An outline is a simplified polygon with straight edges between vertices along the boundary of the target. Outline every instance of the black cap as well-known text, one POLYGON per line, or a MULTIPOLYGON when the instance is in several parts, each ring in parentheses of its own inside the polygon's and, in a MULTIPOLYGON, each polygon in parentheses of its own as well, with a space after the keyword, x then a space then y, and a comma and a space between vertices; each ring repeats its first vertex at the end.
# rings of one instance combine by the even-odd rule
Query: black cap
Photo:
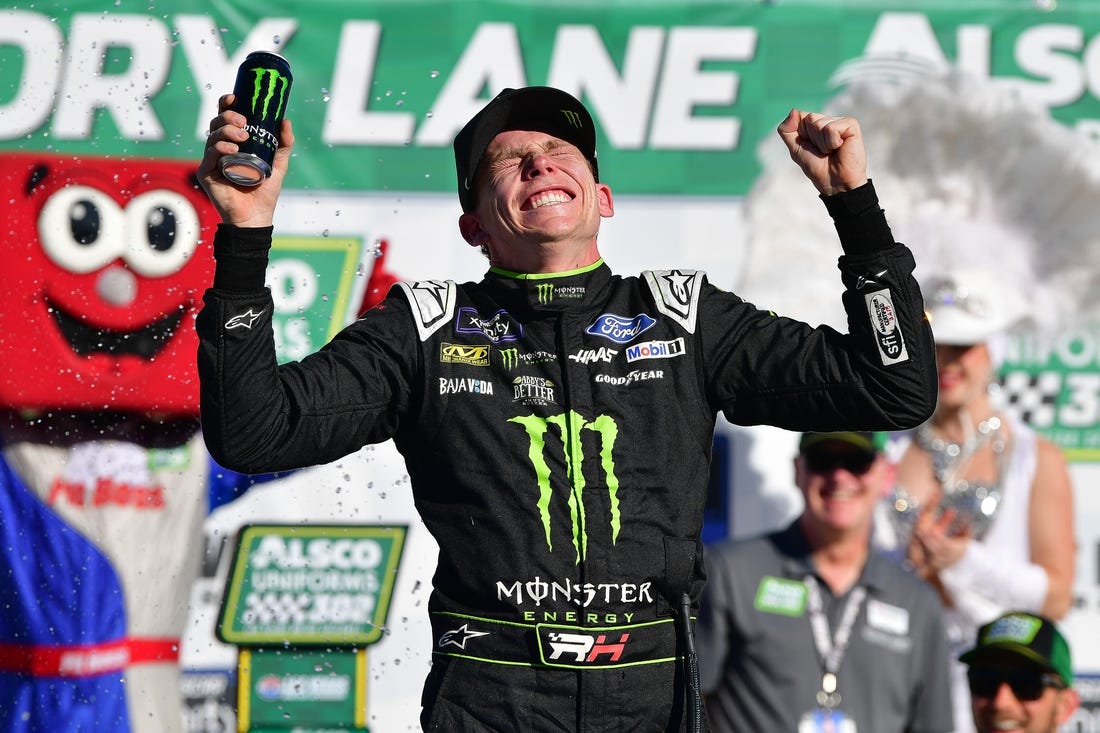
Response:
POLYGON ((811 432, 803 433, 799 442, 799 452, 803 454, 826 442, 840 442, 849 444, 868 454, 875 454, 883 452, 888 437, 887 433, 879 432, 853 431, 842 431, 838 432, 811 432))
POLYGON ((528 130, 544 132, 575 145, 591 164, 594 175, 598 181, 595 142, 595 127, 590 114, 580 101, 566 92, 550 87, 527 87, 519 89, 505 88, 468 122, 456 136, 454 142, 459 198, 464 212, 468 212, 475 207, 475 178, 478 166, 489 144, 498 133, 514 130, 528 130))

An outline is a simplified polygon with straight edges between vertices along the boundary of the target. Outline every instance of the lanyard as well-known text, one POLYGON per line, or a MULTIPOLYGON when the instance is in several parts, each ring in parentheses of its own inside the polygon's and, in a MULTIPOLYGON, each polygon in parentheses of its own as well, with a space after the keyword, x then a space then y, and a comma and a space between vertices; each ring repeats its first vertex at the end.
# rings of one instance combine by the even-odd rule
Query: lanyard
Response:
POLYGON ((805 581, 808 597, 807 606, 814 644, 823 666, 822 688, 817 697, 818 703, 828 708, 834 707, 841 701, 837 690, 837 674, 842 660, 847 650, 857 617, 867 595, 867 590, 862 586, 857 586, 851 591, 835 633, 831 635, 823 604, 820 587, 815 577, 811 574, 807 574, 805 581))

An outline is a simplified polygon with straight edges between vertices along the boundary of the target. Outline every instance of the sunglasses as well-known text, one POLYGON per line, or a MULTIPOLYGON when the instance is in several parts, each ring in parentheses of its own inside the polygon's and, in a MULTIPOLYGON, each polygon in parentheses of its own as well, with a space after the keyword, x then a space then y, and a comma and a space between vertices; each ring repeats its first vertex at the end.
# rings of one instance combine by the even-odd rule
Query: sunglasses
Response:
POLYGON ((1057 674, 1038 672, 1015 672, 969 669, 968 678, 971 695, 976 698, 994 698, 1002 684, 1007 684, 1016 698, 1021 701, 1033 701, 1042 697, 1046 688, 1065 689, 1066 683, 1057 674))
POLYGON ((877 455, 845 451, 835 453, 827 451, 813 451, 803 454, 804 463, 808 471, 818 474, 829 474, 840 468, 856 476, 860 476, 868 472, 876 460, 877 455))

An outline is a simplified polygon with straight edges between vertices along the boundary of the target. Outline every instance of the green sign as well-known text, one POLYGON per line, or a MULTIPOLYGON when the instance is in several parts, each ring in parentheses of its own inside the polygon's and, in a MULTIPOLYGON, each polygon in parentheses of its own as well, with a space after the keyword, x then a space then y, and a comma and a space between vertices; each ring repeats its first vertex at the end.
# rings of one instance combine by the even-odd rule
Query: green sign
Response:
POLYGON ((274 306, 273 327, 277 356, 281 362, 299 360, 318 349, 329 340, 346 324, 352 296, 362 292, 363 286, 357 287, 356 277, 362 277, 359 267, 364 242, 358 237, 336 237, 276 236, 273 241, 267 273, 267 283, 272 292, 274 306))
POLYGON ((1014 414, 1060 447, 1071 461, 1100 461, 1100 324, 1082 324, 1062 331, 1052 339, 1040 339, 1030 336, 1016 338, 1012 343, 1000 373, 997 397, 1006 410, 1014 414))
POLYGON ((1056 118, 1096 133, 1100 127, 1099 4, 1092 0, 992 0, 985 2, 875 0, 785 0, 778 2, 592 0, 563 3, 518 3, 510 0, 335 0, 271 5, 240 0, 180 0, 163 6, 111 0, 71 0, 63 4, 25 3, 0 11, 0 148, 200 160, 219 95, 231 90, 239 63, 252 50, 273 50, 288 58, 296 77, 287 115, 295 124, 297 142, 288 189, 452 192, 455 184, 451 144, 456 131, 497 89, 545 83, 577 93, 589 104, 599 127, 600 168, 620 194, 741 195, 758 174, 755 145, 770 135, 791 106, 815 109, 855 77, 925 74, 937 66, 955 65, 974 75, 1015 81, 1029 97, 1050 108, 1056 118))
POLYGON ((247 525, 241 529, 217 628, 217 636, 225 642, 247 646, 296 645, 359 646, 372 644, 381 640, 407 530, 404 526, 332 525, 247 525))
POLYGON ((241 650, 239 661, 238 730, 251 732, 270 731, 281 733, 319 733, 324 730, 338 730, 342 733, 366 730, 367 659, 365 650, 314 650, 269 648, 241 650))

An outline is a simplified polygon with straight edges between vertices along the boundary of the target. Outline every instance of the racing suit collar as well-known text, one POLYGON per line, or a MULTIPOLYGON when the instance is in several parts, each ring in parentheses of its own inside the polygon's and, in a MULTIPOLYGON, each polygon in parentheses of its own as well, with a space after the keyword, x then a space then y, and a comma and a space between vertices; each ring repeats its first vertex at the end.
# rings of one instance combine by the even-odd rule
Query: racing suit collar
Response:
POLYGON ((541 273, 535 274, 517 273, 494 267, 489 270, 486 282, 507 292, 509 298, 517 301, 533 311, 566 311, 588 306, 603 290, 611 276, 610 268, 601 259, 586 267, 559 273, 541 273))

